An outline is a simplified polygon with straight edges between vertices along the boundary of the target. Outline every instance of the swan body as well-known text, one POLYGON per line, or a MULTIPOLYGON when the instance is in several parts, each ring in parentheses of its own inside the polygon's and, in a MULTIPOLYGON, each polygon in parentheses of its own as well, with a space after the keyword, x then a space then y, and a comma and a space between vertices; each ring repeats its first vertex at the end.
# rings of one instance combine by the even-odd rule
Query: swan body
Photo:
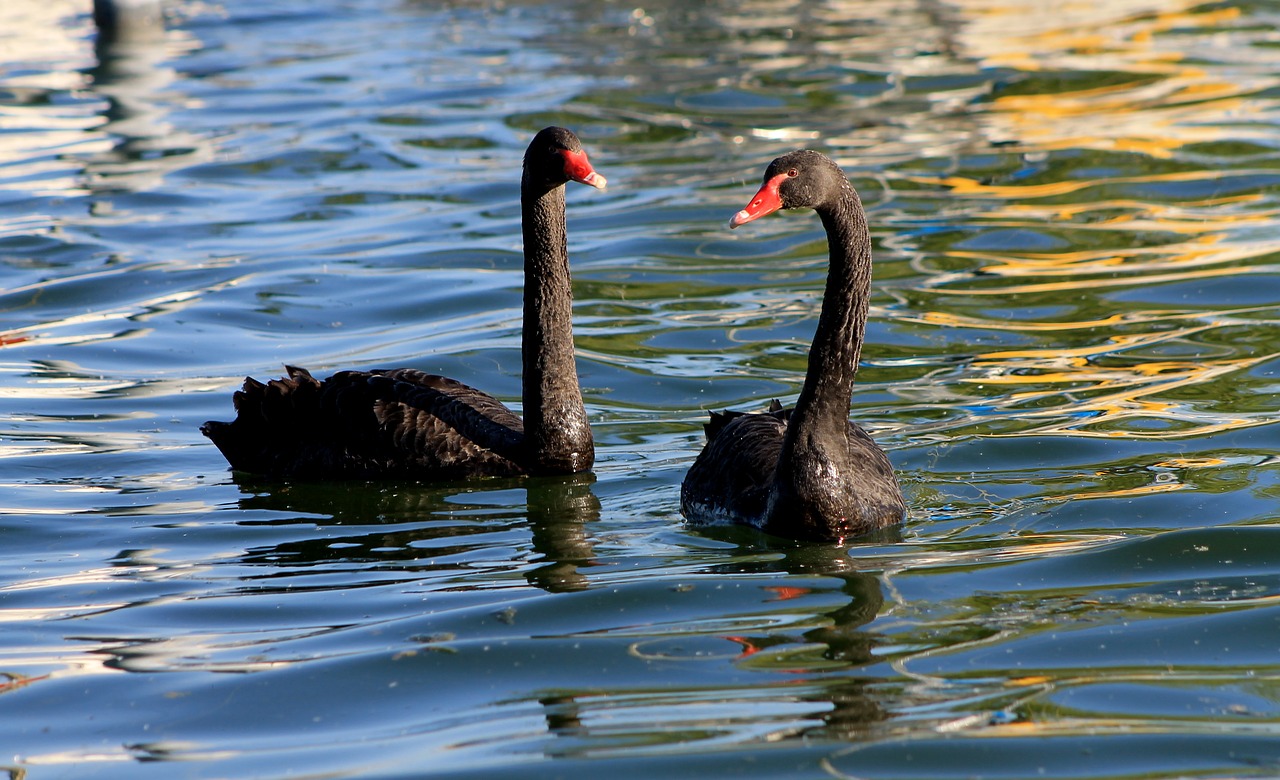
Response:
POLYGON ((304 369, 286 365, 287 377, 263 383, 248 377, 233 399, 237 415, 233 422, 206 422, 200 429, 221 451, 233 469, 274 478, 317 479, 449 479, 527 474, 567 474, 589 470, 594 463, 594 445, 577 378, 571 327, 572 290, 567 251, 564 186, 572 180, 603 189, 606 179, 594 171, 576 136, 565 128, 549 127, 537 134, 526 151, 521 188, 526 283, 522 340, 524 420, 492 396, 455 380, 412 369, 344 371, 319 381, 304 369))
POLYGON ((707 443, 683 480, 680 510, 691 523, 736 523, 758 527, 770 533, 791 538, 841 542, 901 522, 906 507, 888 457, 862 428, 847 419, 868 311, 871 273, 871 242, 860 200, 840 167, 820 153, 804 149, 775 159, 766 170, 763 184, 746 208, 736 214, 729 224, 732 229, 783 208, 811 208, 819 214, 828 235, 830 266, 822 307, 802 391, 793 409, 785 409, 775 400, 764 413, 714 412, 705 428, 707 443))

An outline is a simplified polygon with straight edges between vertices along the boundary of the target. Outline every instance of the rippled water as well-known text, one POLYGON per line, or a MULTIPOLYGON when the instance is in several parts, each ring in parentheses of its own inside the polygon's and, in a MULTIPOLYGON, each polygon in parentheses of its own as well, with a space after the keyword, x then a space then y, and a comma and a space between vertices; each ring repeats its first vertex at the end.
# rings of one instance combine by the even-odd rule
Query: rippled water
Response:
POLYGON ((8 0, 0 19, 0 621, 0 765, 16 778, 413 777, 1268 777, 1280 774, 1280 530, 1279 526, 1280 16, 1271 5, 1135 0, 1075 4, 1028 0, 617 3, 238 0, 176 6, 164 39, 96 51, 86 2, 8 0), (611 188, 568 193, 580 371, 599 443, 596 476, 419 486, 274 484, 234 478, 196 426, 231 414, 230 393, 245 374, 274 376, 286 360, 315 370, 401 364, 450 375, 518 401, 521 267, 516 190, 520 157, 531 133, 552 122, 577 129, 611 188), (700 447, 704 408, 754 408, 798 393, 826 266, 822 233, 811 213, 770 217, 730 235, 724 223, 749 198, 770 158, 803 145, 838 157, 867 201, 878 252, 872 316, 853 412, 889 450, 913 509, 899 537, 844 548, 791 544, 740 529, 686 529, 678 516, 678 482, 700 447))

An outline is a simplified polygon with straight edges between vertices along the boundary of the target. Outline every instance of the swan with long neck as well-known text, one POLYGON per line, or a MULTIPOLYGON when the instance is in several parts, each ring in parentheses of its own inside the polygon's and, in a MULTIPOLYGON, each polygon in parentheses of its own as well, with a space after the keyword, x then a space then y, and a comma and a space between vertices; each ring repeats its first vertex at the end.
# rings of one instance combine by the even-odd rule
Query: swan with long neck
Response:
POLYGON ((594 463, 594 446, 576 372, 571 324, 572 294, 567 248, 564 187, 571 180, 602 189, 607 181, 592 167, 577 137, 565 128, 549 127, 537 133, 525 153, 521 195, 525 264, 523 351, 523 420, 494 397, 455 380, 410 369, 343 371, 321 382, 304 369, 286 366, 288 377, 263 384, 249 377, 233 398, 238 417, 232 422, 207 422, 200 428, 217 446, 235 470, 276 478, 321 479, 440 479, 527 474, 568 474, 589 470, 594 463))
POLYGON ((775 400, 766 413, 713 412, 706 427, 707 443, 683 481, 681 495, 681 511, 691 523, 736 523, 754 526, 783 537, 841 542, 901 522, 906 508, 889 459, 864 430, 847 419, 868 313, 872 261, 870 236, 860 199, 840 167, 818 151, 800 150, 774 160, 766 171, 761 189, 729 223, 732 229, 783 208, 811 208, 819 215, 828 237, 830 264, 819 321, 810 351, 806 378, 794 409, 784 409, 775 400))

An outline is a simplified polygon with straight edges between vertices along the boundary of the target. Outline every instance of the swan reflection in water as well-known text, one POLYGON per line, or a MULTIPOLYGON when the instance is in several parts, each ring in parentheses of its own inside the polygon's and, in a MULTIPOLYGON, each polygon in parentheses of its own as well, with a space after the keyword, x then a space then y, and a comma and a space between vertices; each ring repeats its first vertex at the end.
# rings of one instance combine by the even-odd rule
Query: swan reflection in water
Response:
POLYGON ((383 565, 398 572, 443 573, 461 569, 459 561, 469 561, 468 572, 474 567, 476 554, 490 548, 510 552, 511 544, 494 545, 493 533, 529 533, 529 553, 510 560, 485 559, 495 572, 519 570, 530 585, 549 592, 581 591, 589 586, 584 569, 595 564, 590 524, 600 519, 601 504, 593 489, 595 475, 587 473, 557 477, 485 480, 477 483, 443 485, 343 483, 267 483, 237 474, 241 489, 249 494, 240 500, 242 510, 307 514, 311 517, 267 521, 273 524, 314 523, 326 532, 312 537, 247 551, 243 563, 268 563, 290 567, 329 564, 383 565), (357 525, 360 530, 342 536, 339 529, 357 525), (517 496, 522 490, 526 498, 522 505, 517 496))
MULTIPOLYGON (((266 525, 290 536, 290 540, 248 548, 241 555, 203 564, 211 584, 228 580, 217 575, 224 565, 239 573, 212 595, 278 600, 308 593, 346 593, 362 587, 390 586, 411 593, 467 589, 462 583, 478 569, 488 567, 490 579, 518 571, 529 585, 549 593, 566 593, 588 589, 587 568, 597 564, 590 525, 600 518, 600 503, 593 490, 594 475, 587 473, 560 477, 504 479, 461 485, 272 483, 241 477, 238 483, 245 494, 238 504, 246 518, 237 524, 257 533, 266 525), (495 543, 494 535, 513 535, 525 541, 495 543), (528 501, 522 507, 511 494, 524 491, 528 501), (527 544, 527 553, 510 554, 527 544)), ((311 609, 300 609, 296 623, 275 624, 230 634, 210 628, 193 609, 191 625, 167 624, 160 631, 146 630, 123 636, 83 637, 96 645, 104 667, 131 672, 184 671, 253 672, 322 658, 333 650, 323 636, 339 633, 345 638, 331 641, 357 646, 368 633, 386 636, 398 618, 357 626, 340 610, 332 611, 332 625, 318 624, 311 609), (319 654, 307 646, 313 639, 327 644, 319 654)), ((164 580, 178 567, 190 576, 194 564, 158 560, 144 550, 125 550, 114 563, 135 578, 164 580)), ((420 606, 411 606, 403 618, 403 641, 414 641, 412 625, 421 619, 420 606)), ((499 614, 506 600, 501 589, 491 594, 499 614)))
MULTIPOLYGON (((582 756, 635 744, 686 743, 696 735, 708 741, 776 742, 786 740, 856 741, 888 720, 890 707, 877 679, 857 670, 880 660, 873 651, 883 638, 864 627, 880 614, 885 601, 878 575, 860 569, 847 548, 782 542, 742 528, 717 528, 712 535, 748 543, 754 551, 777 551, 782 557, 712 565, 704 574, 757 588, 762 596, 755 616, 763 627, 694 637, 679 631, 667 636, 656 633, 633 644, 632 653, 650 657, 663 681, 621 683, 615 688, 534 692, 534 699, 542 707, 548 734, 556 738, 545 743, 544 755, 554 758, 582 756), (838 592, 846 602, 829 611, 816 610, 801 622, 818 626, 789 628, 790 618, 804 611, 791 603, 838 592), (790 575, 780 582, 817 582, 811 589, 798 584, 756 586, 764 574, 790 575), (707 680, 722 679, 726 672, 742 679, 733 687, 702 681, 697 669, 707 669, 707 680), (652 721, 652 709, 661 707, 665 714, 660 726, 652 721), (733 649, 727 654, 715 653, 713 638, 733 649), (656 646, 673 652, 654 653, 656 646), (725 672, 725 663, 738 671, 725 672), (840 583, 831 589, 830 578, 840 583)), ((901 539, 897 528, 873 534, 873 541, 890 543, 901 539)), ((699 618, 691 614, 681 626, 699 626, 699 618)), ((707 587, 705 578, 691 587, 707 587)))

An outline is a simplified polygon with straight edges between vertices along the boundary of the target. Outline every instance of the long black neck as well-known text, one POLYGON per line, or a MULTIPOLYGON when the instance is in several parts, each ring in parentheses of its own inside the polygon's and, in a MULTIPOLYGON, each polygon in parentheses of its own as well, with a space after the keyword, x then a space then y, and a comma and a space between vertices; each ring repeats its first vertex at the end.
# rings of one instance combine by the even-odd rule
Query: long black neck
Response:
POLYGON ((521 189, 525 271, 523 339, 523 408, 525 428, 526 468, 535 473, 567 473, 585 470, 593 464, 594 448, 577 376, 572 335, 572 290, 567 248, 564 186, 547 187, 534 182, 526 173, 521 189))
POLYGON ((848 459, 848 419, 853 383, 856 374, 868 313, 872 261, 870 237, 864 213, 856 192, 846 183, 834 201, 816 209, 826 230, 829 244, 830 264, 819 321, 810 352, 805 382, 789 421, 779 461, 777 484, 785 491, 790 484, 802 492, 811 475, 848 459))

